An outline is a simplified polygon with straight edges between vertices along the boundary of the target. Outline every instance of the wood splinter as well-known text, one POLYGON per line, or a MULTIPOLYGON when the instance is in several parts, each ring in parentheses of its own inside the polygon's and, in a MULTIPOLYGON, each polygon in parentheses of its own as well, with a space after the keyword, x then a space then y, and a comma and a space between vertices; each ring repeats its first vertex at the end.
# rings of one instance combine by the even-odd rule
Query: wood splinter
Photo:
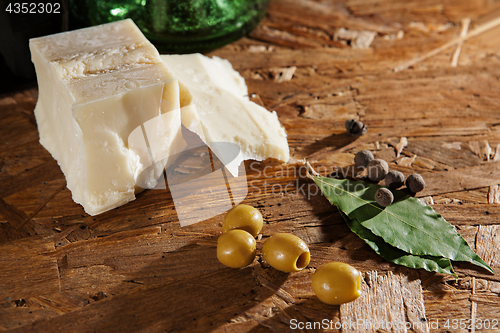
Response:
POLYGON ((398 72, 407 69, 412 66, 433 56, 450 47, 463 42, 495 27, 500 25, 500 17, 496 17, 498 18, 493 19, 471 31, 465 36, 460 36, 441 46, 413 59, 402 64, 394 68, 393 71, 398 72))
MULTIPOLYGON (((456 67, 458 64, 458 60, 461 50, 463 44, 463 40, 462 42, 459 42, 453 55, 451 65, 452 67, 456 67)), ((470 22, 470 18, 465 18, 461 20, 462 25, 462 29, 460 35, 460 37, 465 37, 467 34, 469 28, 470 22)))

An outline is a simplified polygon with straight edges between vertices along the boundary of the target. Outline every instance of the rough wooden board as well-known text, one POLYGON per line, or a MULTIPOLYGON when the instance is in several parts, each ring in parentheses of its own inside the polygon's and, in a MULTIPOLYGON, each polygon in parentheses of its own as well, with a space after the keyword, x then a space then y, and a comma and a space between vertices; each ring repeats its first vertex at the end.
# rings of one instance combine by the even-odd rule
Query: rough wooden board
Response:
POLYGON ((500 177, 500 171, 499 164, 495 162, 467 168, 458 169, 447 171, 421 173, 426 181, 426 188, 417 195, 420 196, 425 196, 474 189, 495 185, 500 177))
POLYGON ((134 202, 95 217, 88 216, 72 199, 59 168, 48 152, 39 145, 33 110, 37 97, 37 88, 0 95, 0 261, 12 263, 0 273, 19 271, 30 279, 45 278, 32 286, 20 280, 10 287, 18 295, 8 300, 0 298, 0 331, 138 331, 249 332, 290 332, 290 321, 319 322, 324 319, 345 323, 356 314, 374 313, 373 319, 383 315, 373 307, 387 303, 386 313, 402 313, 412 306, 422 313, 422 295, 428 324, 439 320, 442 326, 432 332, 461 331, 442 327, 447 319, 499 318, 500 271, 498 260, 498 205, 494 188, 499 184, 497 149, 500 142, 498 81, 499 71, 499 27, 463 43, 457 67, 451 67, 452 48, 399 73, 392 68, 444 44, 460 34, 462 18, 472 18, 470 30, 500 16, 499 5, 493 1, 471 0, 347 1, 273 0, 264 21, 248 36, 210 54, 229 59, 246 80, 252 100, 276 112, 287 132, 293 161, 283 166, 270 161, 246 163, 249 193, 245 202, 261 209, 266 222, 258 248, 268 236, 276 232, 292 232, 308 242, 313 256, 309 267, 300 273, 285 275, 261 264, 258 257, 248 269, 228 270, 215 260, 214 251, 223 216, 180 229, 170 191, 144 191, 134 202), (433 207, 458 229, 467 242, 498 271, 494 276, 469 265, 456 265, 459 279, 400 267, 385 262, 347 228, 340 215, 301 173, 299 159, 305 158, 326 173, 350 168, 355 152, 366 148, 390 162, 390 167, 405 173, 423 172, 429 186, 419 197, 433 198, 433 207), (313 295, 309 282, 317 266, 335 260, 350 263, 376 282, 367 291, 368 309, 324 305, 313 295), (354 49, 344 40, 334 40, 338 30, 376 32, 375 38, 368 49, 354 49), (356 139, 345 134, 344 120, 357 117, 370 127, 367 135, 356 139), (34 258, 23 252, 13 258, 3 258, 3 249, 27 243, 42 249, 34 258), (411 292, 397 306, 374 295, 380 291, 400 297, 403 291, 389 286, 403 286, 411 292), (398 161, 392 143, 403 137, 409 140, 398 161))
POLYGON ((471 291, 465 290, 449 290, 445 291, 435 291, 429 292, 423 291, 424 299, 426 306, 426 314, 429 319, 429 322, 438 322, 438 329, 433 329, 432 332, 466 332, 466 330, 450 329, 451 326, 445 327, 446 320, 449 320, 449 324, 452 324, 452 319, 463 320, 467 320, 471 318, 471 304, 470 299, 471 291))
POLYGON ((41 295, 58 291, 60 287, 59 282, 60 282, 57 261, 49 255, 54 251, 53 242, 36 237, 32 237, 16 241, 8 242, 0 245, 0 300, 15 300, 31 296, 41 295))
POLYGON ((414 141, 409 144, 405 150, 417 155, 422 155, 433 161, 442 163, 453 167, 454 168, 459 168, 479 165, 483 162, 479 157, 475 156, 469 149, 459 150, 451 148, 443 147, 443 145, 436 147, 436 142, 428 141, 414 141))
POLYGON ((496 225, 492 225, 486 226, 480 225, 476 238, 476 253, 482 257, 491 267, 500 267, 500 261, 497 244, 498 244, 500 236, 500 226, 496 225))
POLYGON ((460 205, 463 204, 475 203, 476 204, 487 204, 488 188, 479 188, 479 189, 463 191, 447 193, 440 195, 433 196, 435 204, 447 204, 452 203, 460 205))
POLYGON ((139 331, 180 330, 188 332, 199 332, 204 327, 216 328, 241 312, 258 304, 255 300, 256 295, 271 297, 274 292, 258 285, 250 272, 251 268, 240 270, 225 269, 215 274, 201 276, 195 279, 182 280, 178 282, 154 288, 139 288, 122 295, 106 298, 101 301, 93 303, 79 310, 65 314, 51 320, 39 321, 29 327, 23 327, 11 332, 35 332, 48 331, 56 327, 60 331, 73 331, 78 327, 82 327, 86 331, 139 331), (239 282, 227 285, 227 280, 239 282), (107 318, 116 318, 112 322, 107 318))
POLYGON ((342 328, 342 332, 372 332, 378 329, 389 332, 406 332, 410 331, 407 327, 408 323, 412 331, 417 332, 429 332, 429 328, 426 324, 426 318, 421 286, 419 280, 409 281, 408 276, 394 275, 390 272, 386 274, 380 275, 376 271, 366 272, 362 285, 362 290, 363 294, 355 301, 341 305, 340 310, 342 323, 350 323, 342 328))
POLYGON ((446 220, 454 225, 479 225, 483 226, 490 225, 496 225, 500 224, 500 206, 496 205, 480 204, 468 204, 463 203, 459 204, 436 204, 432 206, 437 212, 446 217, 446 220), (467 213, 463 214, 465 210, 467 213))

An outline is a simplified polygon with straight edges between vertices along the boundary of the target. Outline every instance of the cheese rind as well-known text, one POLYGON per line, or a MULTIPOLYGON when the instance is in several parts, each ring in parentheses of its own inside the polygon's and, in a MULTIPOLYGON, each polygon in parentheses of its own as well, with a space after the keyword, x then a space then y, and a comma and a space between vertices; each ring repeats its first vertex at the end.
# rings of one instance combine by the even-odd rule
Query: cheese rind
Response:
POLYGON ((271 157, 286 163, 289 159, 289 149, 285 131, 278 119, 276 112, 270 112, 249 100, 246 86, 242 77, 232 68, 228 62, 216 57, 211 59, 200 54, 189 55, 162 55, 161 58, 173 74, 178 78, 180 86, 181 110, 181 117, 183 125, 200 136, 202 140, 206 143, 234 176, 238 175, 238 166, 246 159, 263 160, 271 157), (233 152, 226 153, 217 143, 223 142, 233 143, 239 146, 240 152, 237 157, 233 159, 233 152))
POLYGON ((161 61, 158 53, 130 19, 99 26, 29 40, 39 85, 39 97, 35 111, 41 143, 57 160, 65 176, 74 201, 81 204, 87 213, 94 215, 107 211, 135 199, 135 193, 145 186, 154 186, 170 154, 172 147, 182 146, 179 95, 179 86, 177 80, 161 61), (153 147, 147 145, 147 136, 164 143, 153 147), (146 131, 142 130, 145 123, 151 124, 146 131), (151 160, 150 151, 157 159, 151 160))

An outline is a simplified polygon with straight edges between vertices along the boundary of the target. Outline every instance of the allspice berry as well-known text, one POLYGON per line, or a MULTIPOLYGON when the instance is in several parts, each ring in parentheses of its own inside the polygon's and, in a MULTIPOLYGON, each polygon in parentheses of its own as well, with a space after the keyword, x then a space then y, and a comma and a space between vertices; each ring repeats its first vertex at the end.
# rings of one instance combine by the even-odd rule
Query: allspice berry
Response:
POLYGON ((360 136, 366 134, 367 128, 361 121, 353 119, 346 120, 345 127, 348 133, 349 134, 353 136, 360 136))
POLYGON ((425 186, 425 182, 423 178, 420 174, 415 173, 415 174, 410 175, 406 180, 406 186, 412 193, 416 193, 421 191, 423 190, 425 186))
POLYGON ((355 164, 357 168, 363 167, 363 168, 367 167, 368 163, 373 160, 374 160, 374 156, 373 155, 370 151, 366 150, 362 150, 358 152, 357 152, 354 159, 355 164))
POLYGON ((391 191, 387 188, 379 188, 375 194, 375 200, 380 206, 385 207, 389 206, 393 201, 394 197, 391 191))
POLYGON ((405 181, 405 179, 404 174, 398 171, 392 170, 386 175, 384 180, 387 187, 391 189, 396 189, 404 185, 405 181))
POLYGON ((385 178, 389 171, 389 167, 386 161, 385 161, 381 159, 374 159, 368 163, 367 169, 367 173, 368 177, 371 181, 373 181, 377 182, 385 178))

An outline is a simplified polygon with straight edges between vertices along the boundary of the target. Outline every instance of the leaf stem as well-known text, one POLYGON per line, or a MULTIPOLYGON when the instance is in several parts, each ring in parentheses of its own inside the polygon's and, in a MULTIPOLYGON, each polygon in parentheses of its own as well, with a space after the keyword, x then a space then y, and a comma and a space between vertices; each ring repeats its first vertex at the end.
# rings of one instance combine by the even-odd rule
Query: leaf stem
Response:
POLYGON ((306 176, 311 179, 314 180, 314 177, 316 177, 320 176, 319 173, 317 173, 308 161, 304 159, 303 162, 306 166, 307 167, 306 172, 306 176), (312 176, 311 174, 312 172, 312 176))

